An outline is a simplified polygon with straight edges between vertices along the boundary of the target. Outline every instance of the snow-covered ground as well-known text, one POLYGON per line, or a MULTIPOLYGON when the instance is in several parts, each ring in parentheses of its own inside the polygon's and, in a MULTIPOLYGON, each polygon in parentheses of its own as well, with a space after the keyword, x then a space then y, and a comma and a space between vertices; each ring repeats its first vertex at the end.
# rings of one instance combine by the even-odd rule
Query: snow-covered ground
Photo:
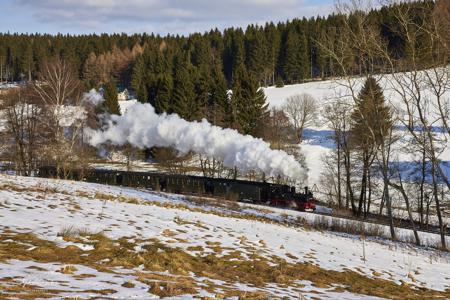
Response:
POLYGON ((317 231, 300 226, 293 221, 310 218, 311 214, 278 209, 235 204, 203 199, 188 199, 175 195, 87 183, 0 175, 0 297, 10 297, 16 293, 41 293, 53 298, 72 297, 90 298, 105 295, 109 298, 132 299, 149 299, 161 296, 178 296, 170 299, 190 299, 202 296, 253 299, 262 295, 269 298, 310 299, 379 299, 374 296, 386 297, 409 298, 413 290, 418 295, 450 297, 450 256, 446 253, 370 238, 363 240, 356 236, 317 231), (101 231, 106 237, 95 236, 101 231), (35 237, 23 236, 31 232, 35 237), (418 288, 430 289, 421 292, 418 288))

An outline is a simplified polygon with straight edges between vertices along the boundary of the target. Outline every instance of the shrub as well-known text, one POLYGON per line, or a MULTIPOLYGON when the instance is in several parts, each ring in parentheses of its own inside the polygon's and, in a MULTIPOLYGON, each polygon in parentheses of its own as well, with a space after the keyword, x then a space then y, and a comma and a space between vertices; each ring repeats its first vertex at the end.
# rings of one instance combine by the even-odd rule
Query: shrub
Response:
POLYGON ((275 83, 276 88, 280 88, 284 87, 284 83, 282 79, 279 77, 278 77, 275 83))

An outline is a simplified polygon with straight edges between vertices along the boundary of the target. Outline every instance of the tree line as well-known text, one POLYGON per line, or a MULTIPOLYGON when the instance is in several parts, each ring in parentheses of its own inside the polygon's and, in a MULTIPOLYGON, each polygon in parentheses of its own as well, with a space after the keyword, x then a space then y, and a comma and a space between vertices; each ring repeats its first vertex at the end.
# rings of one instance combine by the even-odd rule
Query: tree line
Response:
MULTIPOLYGON (((131 84, 131 69, 139 53, 146 52, 146 56, 154 56, 163 51, 169 67, 174 65, 174 56, 185 54, 195 67, 207 63, 219 65, 229 88, 236 73, 242 64, 260 85, 273 85, 277 82, 292 83, 338 75, 340 70, 318 44, 326 41, 337 48, 342 40, 342 29, 348 21, 351 26, 357 26, 356 14, 345 15, 340 13, 335 13, 328 16, 297 19, 277 23, 269 22, 263 25, 250 25, 245 28, 228 28, 222 31, 214 29, 204 33, 194 33, 187 36, 169 35, 164 36, 143 33, 130 35, 120 34, 62 35, 1 33, 0 38, 0 60, 2 80, 36 79, 43 61, 51 57, 58 56, 70 62, 74 67, 81 79, 86 79, 90 85, 104 82, 113 77, 125 85, 131 84)), ((386 6, 366 12, 370 23, 374 25, 383 39, 387 41, 389 51, 398 58, 411 56, 406 40, 398 34, 399 22, 394 13, 396 6, 406 6, 417 12, 413 21, 419 23, 425 17, 422 13, 425 9, 428 15, 432 14, 435 3, 430 0, 419 1, 386 6)), ((348 64, 354 74, 360 74, 364 66, 358 53, 345 53, 348 57, 348 64)), ((154 67, 148 71, 155 74, 159 65, 150 65, 147 61, 147 66, 154 67)), ((424 43, 420 38, 415 43, 424 43)))
MULTIPOLYGON (((290 84, 334 76, 342 76, 342 69, 323 47, 339 51, 344 38, 346 24, 357 30, 359 11, 347 14, 335 13, 325 17, 306 18, 277 23, 269 22, 263 25, 249 25, 245 30, 241 28, 228 28, 221 32, 216 28, 204 33, 194 33, 187 36, 143 34, 60 35, 32 34, 0 34, 0 80, 30 80, 37 79, 43 63, 50 58, 59 57, 72 65, 76 73, 87 88, 116 85, 131 88, 140 102, 153 104, 157 112, 176 113, 188 120, 198 120, 204 118, 217 125, 235 128, 243 133, 261 136, 261 121, 267 113, 264 96, 258 88, 262 86, 290 84)), ((414 13, 414 22, 419 23, 432 14, 435 1, 425 0, 391 5, 363 12, 371 24, 386 43, 388 52, 400 60, 408 60, 411 55, 406 38, 397 32, 401 22, 395 16, 396 7, 406 7, 414 13)), ((347 49, 344 62, 346 72, 353 75, 363 75, 368 64, 358 49, 347 49)), ((427 42, 419 37, 415 42, 420 47, 427 42)), ((398 71, 404 69, 407 65, 396 65, 398 71)))

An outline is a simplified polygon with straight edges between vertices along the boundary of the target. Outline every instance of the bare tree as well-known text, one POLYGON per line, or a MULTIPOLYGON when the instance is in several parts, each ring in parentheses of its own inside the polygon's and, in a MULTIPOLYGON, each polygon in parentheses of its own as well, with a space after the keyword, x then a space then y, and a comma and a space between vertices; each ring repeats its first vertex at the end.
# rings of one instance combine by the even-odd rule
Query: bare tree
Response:
MULTIPOLYGON (((350 150, 348 142, 348 131, 350 120, 351 106, 344 101, 338 100, 326 106, 323 111, 323 116, 333 131, 333 138, 336 148, 335 153, 336 171, 335 173, 337 182, 335 186, 336 190, 338 207, 341 208, 344 206, 342 199, 342 176, 343 172, 342 167, 344 168, 347 180, 346 182, 350 183, 351 172, 350 171, 350 165, 346 162, 350 162, 350 160, 345 158, 350 157, 350 150)), ((353 193, 350 184, 344 184, 346 187, 346 200, 345 207, 348 208, 350 196, 353 197, 353 193)))
MULTIPOLYGON (((341 78, 336 81, 336 85, 345 92, 335 97, 348 99, 356 105, 359 100, 359 92, 361 79, 354 78, 353 75, 358 71, 365 80, 366 80, 382 70, 384 65, 383 54, 386 53, 386 44, 381 38, 378 31, 370 20, 368 13, 371 8, 369 1, 355 1, 348 3, 342 3, 338 4, 337 9, 341 17, 341 25, 332 36, 328 36, 323 40, 316 41, 322 50, 334 63, 335 73, 341 78)), ((374 141, 377 140, 377 146, 372 149, 374 152, 369 160, 375 158, 378 151, 381 150, 381 159, 378 160, 383 180, 384 191, 383 196, 386 202, 387 209, 390 222, 391 239, 395 239, 395 232, 392 215, 391 199, 389 193, 389 157, 386 152, 386 141, 378 138, 377 128, 372 125, 364 114, 360 113, 361 123, 365 125, 368 134, 374 141)), ((360 205, 361 203, 361 197, 365 197, 366 189, 362 187, 360 197, 360 205)), ((354 212, 353 197, 351 197, 354 212)), ((350 181, 348 178, 347 182, 348 186, 350 181)), ((385 136, 384 132, 381 136, 385 136)))
POLYGON ((317 105, 315 100, 310 94, 302 93, 304 94, 299 94, 288 97, 285 104, 283 108, 284 113, 289 117, 292 123, 297 134, 299 144, 302 141, 304 129, 307 127, 312 125, 316 119, 317 109, 317 105))
POLYGON ((10 160, 14 162, 16 173, 20 175, 30 176, 36 165, 36 158, 39 146, 39 134, 38 130, 39 124, 42 120, 42 110, 37 104, 33 93, 29 86, 25 86, 17 89, 13 89, 3 96, 1 108, 6 120, 6 131, 3 137, 3 142, 10 160))
POLYGON ((218 160, 214 158, 210 158, 199 155, 200 167, 204 176, 211 177, 222 177, 225 168, 222 161, 218 160))
POLYGON ((34 89, 38 95, 43 104, 43 109, 46 115, 44 125, 42 129, 45 133, 48 141, 46 151, 49 160, 54 162, 57 168, 57 174, 66 177, 69 175, 70 170, 80 158, 79 153, 83 147, 82 142, 82 133, 86 123, 86 112, 82 106, 82 86, 75 71, 69 63, 59 58, 54 58, 43 63, 39 77, 39 81, 34 85, 34 89))
POLYGON ((266 141, 270 142, 272 147, 279 150, 284 149, 288 143, 292 142, 293 136, 290 121, 288 117, 284 111, 276 108, 272 108, 269 115, 267 114, 264 119, 264 132, 263 136, 266 141))
POLYGON ((441 233, 441 246, 446 249, 445 232, 445 226, 441 211, 441 203, 439 187, 441 181, 450 191, 450 184, 449 179, 442 169, 440 156, 450 135, 448 124, 448 100, 443 96, 450 91, 450 74, 448 65, 449 55, 448 41, 443 35, 437 19, 433 16, 429 16, 426 11, 412 11, 408 6, 396 8, 395 15, 399 25, 399 32, 404 38, 409 55, 401 60, 397 60, 385 53, 391 67, 391 87, 396 98, 401 100, 402 107, 401 111, 405 115, 401 120, 405 128, 424 154, 431 167, 429 172, 435 205, 441 233), (409 71, 401 74, 396 72, 396 67, 408 66, 409 71), (436 133, 435 127, 444 129, 440 133, 436 133), (421 18, 416 17, 418 13, 422 14, 421 18), (416 43, 420 39, 422 43, 416 43))

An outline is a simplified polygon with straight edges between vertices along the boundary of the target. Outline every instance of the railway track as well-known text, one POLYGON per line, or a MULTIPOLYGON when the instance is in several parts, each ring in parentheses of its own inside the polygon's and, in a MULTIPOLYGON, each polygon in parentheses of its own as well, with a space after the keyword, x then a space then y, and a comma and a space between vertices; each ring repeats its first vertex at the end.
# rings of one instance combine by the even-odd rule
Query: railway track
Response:
MULTIPOLYGON (((318 212, 312 212, 313 214, 333 217, 342 219, 362 222, 377 225, 382 225, 389 226, 389 222, 386 216, 382 218, 386 220, 380 220, 378 215, 376 221, 373 216, 367 219, 362 219, 357 217, 342 215, 337 214, 337 215, 330 214, 318 212)), ((419 223, 415 222, 417 232, 423 232, 435 234, 440 234, 439 226, 433 225, 428 225, 428 228, 421 227, 419 223)), ((394 224, 395 228, 399 228, 404 229, 413 230, 413 226, 411 225, 409 220, 394 218, 394 224)), ((446 228, 445 236, 450 236, 450 228, 446 228)))
MULTIPOLYGON (((382 216, 371 213, 367 214, 370 218, 362 219, 357 217, 339 214, 329 214, 317 212, 313 213, 320 215, 325 215, 343 219, 358 221, 372 224, 389 226, 389 221, 387 216, 382 216)), ((427 225, 427 228, 422 227, 419 222, 415 221, 415 226, 417 231, 435 234, 440 234, 440 230, 439 226, 435 225, 427 225)), ((412 230, 414 230, 410 220, 399 218, 394 218, 394 226, 397 228, 412 230)), ((313 193, 324 194, 330 196, 329 194, 322 192, 318 190, 315 184, 312 189, 313 193)), ((445 236, 450 236, 450 227, 447 227, 445 231, 445 236)))

